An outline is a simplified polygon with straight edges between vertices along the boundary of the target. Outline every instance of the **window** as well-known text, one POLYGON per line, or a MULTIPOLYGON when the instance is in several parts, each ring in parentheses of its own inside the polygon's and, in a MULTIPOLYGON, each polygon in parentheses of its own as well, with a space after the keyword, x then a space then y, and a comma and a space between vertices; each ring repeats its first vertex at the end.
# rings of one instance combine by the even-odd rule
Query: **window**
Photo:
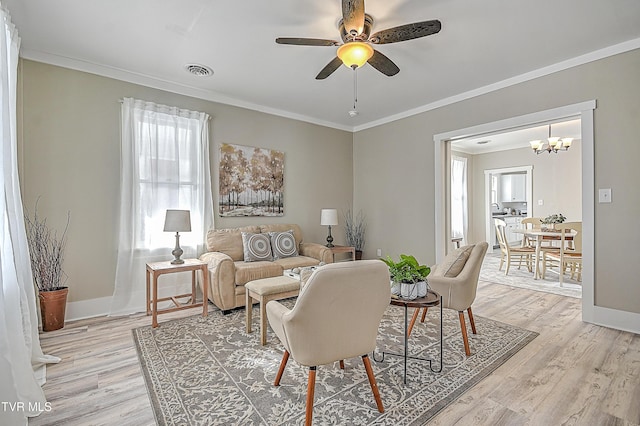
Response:
POLYGON ((213 213, 209 161, 208 114, 127 98, 122 103, 122 126, 120 218, 116 283, 111 310, 112 314, 139 312, 145 308, 144 275, 146 263, 171 259, 170 253, 175 244, 174 234, 163 232, 166 209, 190 210, 192 231, 180 234, 180 244, 184 252, 183 258, 195 258, 204 248, 206 231, 213 226, 213 213))
MULTIPOLYGON (((136 143, 138 170, 138 188, 142 226, 136 228, 136 248, 156 249, 165 246, 174 236, 156 232, 163 227, 165 212, 167 208, 185 209, 192 210, 192 218, 198 214, 196 203, 204 183, 199 181, 198 164, 202 164, 196 139, 199 135, 199 120, 154 113, 150 111, 143 111, 139 121, 135 123, 137 136, 136 143)), ((181 243, 186 246, 197 246, 193 233, 185 233, 181 238, 181 243)))
POLYGON ((452 157, 451 162, 451 234, 452 238, 463 238, 463 242, 465 242, 468 224, 467 188, 467 159, 460 157, 452 157))

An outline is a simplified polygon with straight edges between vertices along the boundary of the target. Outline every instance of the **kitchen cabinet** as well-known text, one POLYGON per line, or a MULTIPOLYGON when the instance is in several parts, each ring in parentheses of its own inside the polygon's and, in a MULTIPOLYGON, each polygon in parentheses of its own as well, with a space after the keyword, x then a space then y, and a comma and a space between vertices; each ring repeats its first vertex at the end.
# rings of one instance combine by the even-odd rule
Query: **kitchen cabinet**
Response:
POLYGON ((526 174, 501 174, 501 202, 526 202, 527 199, 526 194, 526 174))
POLYGON ((506 222, 505 233, 506 241, 511 245, 519 245, 522 241, 523 235, 519 233, 513 232, 513 230, 522 227, 522 217, 514 216, 508 216, 504 218, 505 224, 506 222))

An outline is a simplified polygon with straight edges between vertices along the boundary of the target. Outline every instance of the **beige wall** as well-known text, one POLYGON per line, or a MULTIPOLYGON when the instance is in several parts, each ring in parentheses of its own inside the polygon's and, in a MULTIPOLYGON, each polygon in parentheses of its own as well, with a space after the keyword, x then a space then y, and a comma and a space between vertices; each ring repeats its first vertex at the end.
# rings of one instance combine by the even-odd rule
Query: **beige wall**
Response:
POLYGON ((640 228, 633 225, 640 214, 640 193, 636 184, 640 179, 640 144, 638 140, 640 129, 640 50, 634 50, 526 82, 384 125, 358 132, 354 136, 354 208, 363 210, 369 219, 368 238, 365 256, 374 257, 376 248, 383 248, 383 254, 413 253, 423 262, 432 263, 435 259, 434 246, 434 135, 482 124, 595 99, 594 124, 595 188, 612 188, 612 204, 595 204, 595 274, 594 281, 596 306, 640 314, 640 288, 633 265, 638 264, 640 252, 636 249, 620 250, 621 245, 633 247, 640 238, 640 228))
MULTIPOLYGON (((470 197, 470 237, 472 241, 486 240, 485 225, 489 220, 486 216, 485 193, 485 170, 498 169, 512 167, 532 166, 532 182, 533 206, 526 206, 531 217, 544 217, 556 213, 561 213, 570 221, 582 221, 581 205, 582 201, 581 186, 582 173, 581 158, 581 142, 575 140, 570 150, 554 154, 545 153, 538 155, 534 154, 530 148, 513 149, 502 151, 468 156, 473 167, 470 171, 469 191, 474 195, 470 197), (538 206, 538 200, 543 200, 544 205, 538 206)), ((522 142, 527 145, 527 140, 522 142)))
MULTIPOLYGON (((68 210, 71 214, 65 264, 71 302, 110 296, 113 291, 116 256, 116 233, 119 198, 120 98, 132 97, 209 113, 213 118, 211 122, 211 159, 216 227, 220 228, 259 223, 299 223, 305 233, 305 240, 324 242, 327 230, 320 226, 320 209, 324 207, 351 208, 353 195, 352 174, 352 137, 351 133, 179 95, 90 74, 26 60, 20 62, 18 112, 21 183, 24 205, 32 211, 36 200, 40 195, 39 212, 53 228, 62 229, 68 210), (220 142, 277 149, 285 152, 285 216, 278 218, 219 218, 217 214, 218 152, 220 142)), ((334 234, 337 243, 344 242, 343 229, 339 225, 334 234)))

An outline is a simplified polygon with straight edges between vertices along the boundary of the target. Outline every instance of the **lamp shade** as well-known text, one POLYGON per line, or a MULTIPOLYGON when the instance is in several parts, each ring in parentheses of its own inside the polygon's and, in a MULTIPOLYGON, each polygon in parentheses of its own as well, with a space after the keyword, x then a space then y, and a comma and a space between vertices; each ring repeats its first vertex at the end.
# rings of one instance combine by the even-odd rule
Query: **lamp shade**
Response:
POLYGON ((164 227, 164 232, 191 232, 190 211, 188 210, 175 210, 168 209, 166 212, 164 227))
POLYGON ((325 225, 331 226, 338 225, 338 217, 337 210, 335 209, 322 209, 321 212, 321 225, 327 226, 325 225))
POLYGON ((355 68, 363 66, 373 55, 374 51, 372 47, 366 43, 353 41, 346 43, 339 47, 337 51, 337 55, 348 68, 355 68))

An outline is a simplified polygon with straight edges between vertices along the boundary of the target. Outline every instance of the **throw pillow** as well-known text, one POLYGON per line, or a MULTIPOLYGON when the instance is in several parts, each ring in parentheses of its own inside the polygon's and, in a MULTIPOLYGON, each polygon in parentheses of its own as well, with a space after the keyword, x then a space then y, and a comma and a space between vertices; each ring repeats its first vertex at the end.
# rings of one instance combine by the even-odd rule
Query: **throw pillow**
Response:
POLYGON ((273 253, 274 260, 290 257, 298 256, 298 251, 295 240, 293 230, 285 232, 270 232, 271 245, 273 253))
POLYGON ((463 247, 456 249, 447 255, 443 261, 437 266, 437 275, 447 277, 456 277, 461 272, 469 257, 474 245, 468 245, 463 247))
POLYGON ((262 261, 269 261, 273 260, 269 235, 258 233, 252 233, 242 232, 244 259, 245 262, 262 261))

